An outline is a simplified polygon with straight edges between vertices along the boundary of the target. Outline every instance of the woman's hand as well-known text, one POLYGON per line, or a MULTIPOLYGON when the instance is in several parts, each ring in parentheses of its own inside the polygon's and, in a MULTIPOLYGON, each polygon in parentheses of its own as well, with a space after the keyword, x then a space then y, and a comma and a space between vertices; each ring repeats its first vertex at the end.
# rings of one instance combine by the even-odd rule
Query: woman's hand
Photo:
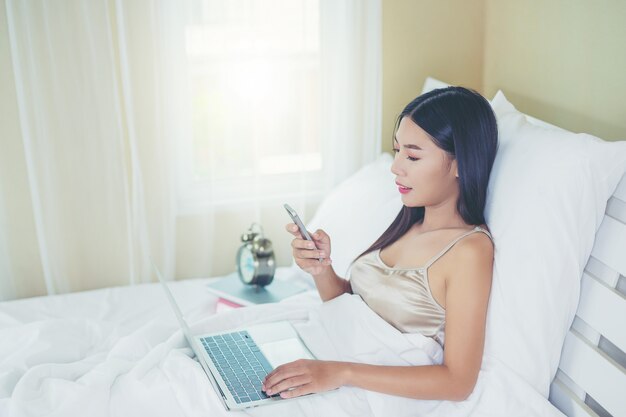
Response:
POLYGON ((323 230, 319 229, 311 235, 314 242, 304 239, 295 223, 288 223, 285 229, 296 238, 292 240, 293 256, 296 263, 300 268, 314 276, 321 274, 332 262, 330 258, 331 247, 330 238, 323 230), (322 261, 318 261, 321 257, 322 261))
POLYGON ((279 366, 266 376, 263 382, 262 389, 269 395, 273 395, 279 393, 282 398, 290 398, 318 392, 328 391, 339 387, 345 384, 347 368, 347 363, 343 362, 324 361, 300 359, 296 361, 279 366), (287 391, 290 387, 295 389, 287 391))

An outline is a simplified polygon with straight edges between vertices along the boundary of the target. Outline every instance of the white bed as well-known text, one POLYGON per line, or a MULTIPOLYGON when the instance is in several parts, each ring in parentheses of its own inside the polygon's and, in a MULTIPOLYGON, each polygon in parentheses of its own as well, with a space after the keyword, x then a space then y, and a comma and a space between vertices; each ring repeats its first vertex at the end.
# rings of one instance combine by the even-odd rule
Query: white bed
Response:
MULTIPOLYGON (((254 409, 247 412, 226 413, 198 363, 194 361, 159 285, 148 284, 21 300, 0 303, 0 416, 79 415, 141 415, 162 416, 225 415, 388 416, 556 416, 626 416, 626 230, 626 179, 625 175, 602 210, 605 214, 597 233, 585 269, 575 319, 563 342, 558 336, 551 342, 563 347, 556 377, 550 386, 549 403, 544 391, 501 363, 497 356, 487 351, 475 393, 462 403, 405 400, 345 387, 337 392, 254 409)), ((314 289, 277 304, 251 307, 215 314, 216 298, 204 289, 208 278, 171 283, 171 288, 189 323, 202 329, 213 331, 251 323, 284 319, 292 321, 325 358, 346 359, 358 358, 391 363, 420 363, 426 360, 438 361, 436 351, 420 357, 424 342, 419 336, 408 337, 394 332, 372 316, 355 316, 349 305, 358 305, 354 298, 322 306, 314 289), (371 339, 386 331, 397 343, 394 347, 388 339, 386 351, 368 339, 360 346, 327 337, 356 337, 348 328, 358 321, 362 332, 372 331, 371 339), (324 315, 345 318, 332 325, 324 321, 324 315)), ((390 157, 386 156, 360 171, 329 195, 308 226, 335 230, 331 238, 347 232, 343 216, 324 217, 332 205, 354 199, 354 184, 370 185, 375 177, 386 185, 390 157)), ((386 194, 376 203, 361 201, 365 213, 351 213, 360 222, 359 215, 379 218, 380 228, 398 211, 397 195, 386 194)), ((346 268, 349 260, 363 248, 345 243, 347 239, 334 245, 337 254, 335 265, 338 270, 346 268)), ((278 268, 277 279, 311 281, 293 266, 278 268)), ((373 226, 366 236, 354 236, 354 241, 366 246, 379 231, 373 226)), ((498 296, 505 293, 505 286, 495 286, 494 293, 498 296)), ((539 369, 541 375, 554 375, 553 369, 539 369)), ((497 214, 492 207, 492 220, 497 223, 497 214)))

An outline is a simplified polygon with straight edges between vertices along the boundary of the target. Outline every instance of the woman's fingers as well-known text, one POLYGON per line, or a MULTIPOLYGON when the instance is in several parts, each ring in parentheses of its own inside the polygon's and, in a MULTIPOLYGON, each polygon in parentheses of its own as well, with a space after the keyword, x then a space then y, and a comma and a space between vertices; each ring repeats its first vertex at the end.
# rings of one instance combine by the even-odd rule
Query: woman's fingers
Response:
POLYGON ((295 223, 288 223, 285 228, 288 232, 297 237, 302 238, 301 234, 298 227, 295 223))
POLYGON ((329 255, 326 251, 317 249, 316 245, 312 242, 307 240, 301 239, 293 239, 291 243, 293 250, 293 254, 295 258, 306 259, 314 259, 325 258, 329 255))
POLYGON ((304 239, 299 239, 297 238, 292 240, 291 245, 294 249, 316 249, 316 247, 315 243, 304 239))
POLYGON ((294 377, 302 374, 302 369, 301 364, 302 360, 297 360, 295 361, 286 363, 276 368, 266 376, 262 382, 263 388, 266 390, 271 388, 278 383, 286 379, 294 377))
POLYGON ((320 229, 310 235, 314 238, 313 242, 302 237, 296 224, 294 223, 288 223, 284 228, 295 237, 291 243, 293 250, 293 256, 297 265, 303 270, 313 275, 316 275, 323 272, 325 267, 332 264, 330 257, 330 239, 326 233, 320 229))
POLYGON ((322 259, 326 258, 326 254, 322 251, 310 250, 294 250, 294 255, 296 258, 303 259, 322 259))
POLYGON ((326 239, 328 236, 323 230, 319 229, 312 234, 312 238, 316 239, 321 241, 326 239))
POLYGON ((288 388, 298 387, 302 385, 310 383, 311 379, 309 375, 298 375, 293 377, 284 379, 276 383, 272 386, 266 386, 266 394, 271 395, 290 389, 288 388))
POLYGON ((305 384, 291 390, 281 392, 280 394, 281 398, 292 398, 301 396, 315 392, 311 389, 312 385, 313 384, 305 384))

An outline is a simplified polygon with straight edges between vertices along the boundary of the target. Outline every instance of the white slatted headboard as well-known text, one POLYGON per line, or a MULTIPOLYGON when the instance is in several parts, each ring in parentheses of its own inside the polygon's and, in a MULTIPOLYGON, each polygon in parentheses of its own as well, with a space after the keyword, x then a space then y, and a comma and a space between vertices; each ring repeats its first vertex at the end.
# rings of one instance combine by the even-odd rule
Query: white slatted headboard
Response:
POLYGON ((593 249, 582 278, 580 300, 575 319, 566 337, 557 374, 550 388, 550 401, 569 417, 626 417, 626 195, 626 173, 608 203, 603 221, 597 233, 593 249))

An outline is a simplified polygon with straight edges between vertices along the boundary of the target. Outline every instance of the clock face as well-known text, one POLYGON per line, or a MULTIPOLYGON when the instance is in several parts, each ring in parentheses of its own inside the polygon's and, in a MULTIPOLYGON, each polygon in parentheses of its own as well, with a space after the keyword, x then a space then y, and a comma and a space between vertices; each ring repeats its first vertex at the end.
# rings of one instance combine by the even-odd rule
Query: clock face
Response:
POLYGON ((254 276, 255 272, 255 264, 253 255, 250 249, 244 246, 240 248, 238 259, 238 265, 239 273, 241 278, 245 283, 249 283, 253 281, 254 276))

